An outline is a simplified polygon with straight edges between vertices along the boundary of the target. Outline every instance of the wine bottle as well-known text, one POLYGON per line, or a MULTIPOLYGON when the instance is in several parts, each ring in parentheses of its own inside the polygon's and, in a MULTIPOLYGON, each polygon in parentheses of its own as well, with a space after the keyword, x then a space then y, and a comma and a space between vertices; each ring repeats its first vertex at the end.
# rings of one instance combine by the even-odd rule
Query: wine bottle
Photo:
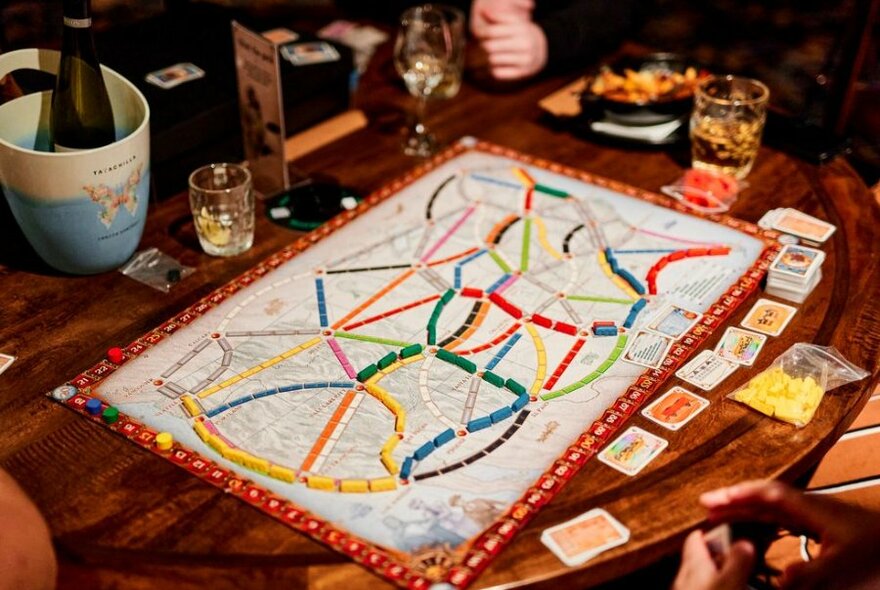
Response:
POLYGON ((112 143, 115 139, 114 121, 109 98, 98 61, 92 34, 89 0, 64 0, 63 7, 64 22, 62 48, 59 71, 53 95, 50 120, 52 139, 56 152, 91 149, 112 143))

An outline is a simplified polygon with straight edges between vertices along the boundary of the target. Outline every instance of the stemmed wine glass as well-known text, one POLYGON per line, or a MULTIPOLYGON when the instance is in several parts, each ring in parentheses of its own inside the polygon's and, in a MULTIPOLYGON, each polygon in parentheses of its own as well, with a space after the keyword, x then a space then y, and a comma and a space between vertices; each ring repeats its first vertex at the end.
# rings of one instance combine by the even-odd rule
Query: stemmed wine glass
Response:
POLYGON ((414 124, 409 130, 403 145, 405 154, 423 157, 429 156, 436 151, 437 145, 435 138, 427 129, 424 122, 424 115, 428 98, 443 80, 453 54, 452 35, 446 18, 442 12, 430 4, 409 8, 401 17, 394 50, 394 60, 397 71, 401 75, 410 94, 417 98, 417 104, 414 124))

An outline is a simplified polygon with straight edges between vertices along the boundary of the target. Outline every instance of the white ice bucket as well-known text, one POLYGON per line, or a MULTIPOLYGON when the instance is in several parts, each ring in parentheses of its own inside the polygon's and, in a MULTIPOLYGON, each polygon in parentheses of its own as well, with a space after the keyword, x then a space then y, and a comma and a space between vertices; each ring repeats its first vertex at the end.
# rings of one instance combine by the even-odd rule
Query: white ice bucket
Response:
MULTIPOLYGON (((128 259, 137 247, 145 224, 149 193, 149 107, 142 93, 130 82, 109 68, 101 67, 113 111, 117 141, 99 148, 66 153, 50 152, 49 126, 51 103, 51 91, 30 94, 0 105, 0 184, 14 216, 31 245, 46 263, 59 270, 75 274, 92 274, 116 268, 128 259)), ((56 50, 26 49, 0 55, 0 77, 20 69, 31 69, 57 74, 61 55, 56 50)))

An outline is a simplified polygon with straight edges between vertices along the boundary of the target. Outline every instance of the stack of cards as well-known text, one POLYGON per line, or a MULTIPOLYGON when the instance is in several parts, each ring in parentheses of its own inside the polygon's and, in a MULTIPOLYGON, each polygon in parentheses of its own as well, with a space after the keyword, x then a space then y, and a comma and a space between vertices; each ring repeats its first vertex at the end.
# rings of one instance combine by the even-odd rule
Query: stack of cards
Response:
POLYGON ((825 258, 825 254, 819 250, 803 246, 793 245, 786 245, 768 270, 766 294, 789 300, 800 304, 805 300, 822 278, 821 265, 825 258))
POLYGON ((768 211, 758 222, 759 226, 766 229, 773 229, 816 243, 824 243, 835 231, 836 227, 829 223, 791 208, 780 208, 768 211))

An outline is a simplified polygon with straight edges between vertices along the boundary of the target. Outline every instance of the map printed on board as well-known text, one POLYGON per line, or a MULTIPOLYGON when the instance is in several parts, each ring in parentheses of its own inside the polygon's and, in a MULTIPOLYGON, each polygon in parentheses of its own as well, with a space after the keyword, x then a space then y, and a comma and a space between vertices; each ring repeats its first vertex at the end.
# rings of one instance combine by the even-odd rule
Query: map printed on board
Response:
POLYGON ((90 394, 119 409, 125 418, 112 427, 148 448, 157 432, 172 433, 180 462, 210 482, 212 469, 247 500, 403 585, 422 587, 441 580, 464 587, 489 561, 493 546, 503 545, 606 440, 756 285, 775 249, 751 226, 718 216, 726 225, 685 214, 633 196, 640 191, 605 181, 590 184, 587 177, 492 146, 464 140, 433 166, 367 200, 374 205, 307 248, 303 242, 203 302, 126 350, 132 358, 118 368, 106 362, 70 382, 80 390, 59 388, 54 394, 82 410, 90 394), (638 334, 657 313, 670 305, 705 316, 682 340, 638 334))

